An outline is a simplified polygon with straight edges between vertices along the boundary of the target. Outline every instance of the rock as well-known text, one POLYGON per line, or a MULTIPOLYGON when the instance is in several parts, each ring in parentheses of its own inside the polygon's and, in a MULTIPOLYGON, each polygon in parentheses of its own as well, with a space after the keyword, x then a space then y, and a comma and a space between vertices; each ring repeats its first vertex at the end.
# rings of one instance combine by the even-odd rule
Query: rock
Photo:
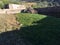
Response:
POLYGON ((31 7, 29 7, 21 11, 23 13, 30 13, 34 14, 38 12, 31 7))
POLYGON ((28 7, 27 10, 28 13, 32 13, 33 14, 38 12, 31 7, 28 7))

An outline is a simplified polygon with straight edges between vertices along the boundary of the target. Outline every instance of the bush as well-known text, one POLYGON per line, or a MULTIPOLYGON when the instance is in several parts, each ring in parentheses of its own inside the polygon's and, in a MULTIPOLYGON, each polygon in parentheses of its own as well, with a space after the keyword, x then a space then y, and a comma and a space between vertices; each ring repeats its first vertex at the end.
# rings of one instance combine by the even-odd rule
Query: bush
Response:
POLYGON ((3 8, 4 4, 1 0, 0 3, 0 8, 3 8))

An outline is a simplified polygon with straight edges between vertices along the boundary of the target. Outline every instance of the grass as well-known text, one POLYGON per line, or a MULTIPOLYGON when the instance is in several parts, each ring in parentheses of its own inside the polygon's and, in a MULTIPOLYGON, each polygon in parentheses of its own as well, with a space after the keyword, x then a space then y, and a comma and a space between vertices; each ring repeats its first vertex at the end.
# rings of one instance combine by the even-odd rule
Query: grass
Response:
POLYGON ((17 14, 18 19, 17 20, 25 26, 21 28, 19 33, 17 34, 19 35, 31 42, 33 45, 60 45, 60 18, 51 17, 43 15, 35 14, 31 14, 27 13, 29 14, 25 13, 26 14, 20 13, 22 14, 17 14))
POLYGON ((42 19, 46 17, 48 16, 46 16, 37 14, 33 14, 25 13, 23 14, 22 12, 21 14, 17 14, 18 16, 17 15, 17 20, 25 26, 34 25, 32 23, 42 19))

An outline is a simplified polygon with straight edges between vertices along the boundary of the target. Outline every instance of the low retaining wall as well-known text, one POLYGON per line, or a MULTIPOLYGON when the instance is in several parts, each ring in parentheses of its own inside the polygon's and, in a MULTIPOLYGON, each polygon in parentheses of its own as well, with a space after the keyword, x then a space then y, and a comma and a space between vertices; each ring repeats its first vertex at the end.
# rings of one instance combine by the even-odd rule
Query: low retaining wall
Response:
POLYGON ((1 9, 0 10, 0 14, 5 14, 7 12, 5 10, 1 9))
POLYGON ((11 14, 20 13, 22 9, 0 9, 0 14, 11 14))

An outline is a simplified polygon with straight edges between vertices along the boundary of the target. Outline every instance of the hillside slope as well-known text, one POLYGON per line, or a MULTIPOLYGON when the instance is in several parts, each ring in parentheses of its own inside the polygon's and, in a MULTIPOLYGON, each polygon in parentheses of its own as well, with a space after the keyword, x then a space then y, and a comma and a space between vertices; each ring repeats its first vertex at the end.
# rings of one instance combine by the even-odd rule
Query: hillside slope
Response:
POLYGON ((22 22, 24 26, 25 24, 25 26, 21 28, 19 33, 17 33, 25 39, 29 41, 34 45, 60 45, 60 37, 59 39, 60 35, 60 18, 57 18, 43 15, 39 14, 41 15, 35 14, 18 14, 18 19, 21 24, 22 22), (27 26, 26 27, 26 25, 27 25, 27 26))
POLYGON ((17 16, 13 15, 1 14, 0 15, 0 33, 10 31, 19 27, 19 23, 16 19, 16 17, 17 16))
POLYGON ((3 45, 60 45, 60 18, 51 17, 49 16, 43 15, 39 14, 41 15, 37 14, 32 14, 26 13, 22 13, 20 14, 16 14, 17 18, 18 21, 23 24, 23 27, 21 29, 17 30, 15 30, 3 33, 0 34, 0 44, 3 45))

